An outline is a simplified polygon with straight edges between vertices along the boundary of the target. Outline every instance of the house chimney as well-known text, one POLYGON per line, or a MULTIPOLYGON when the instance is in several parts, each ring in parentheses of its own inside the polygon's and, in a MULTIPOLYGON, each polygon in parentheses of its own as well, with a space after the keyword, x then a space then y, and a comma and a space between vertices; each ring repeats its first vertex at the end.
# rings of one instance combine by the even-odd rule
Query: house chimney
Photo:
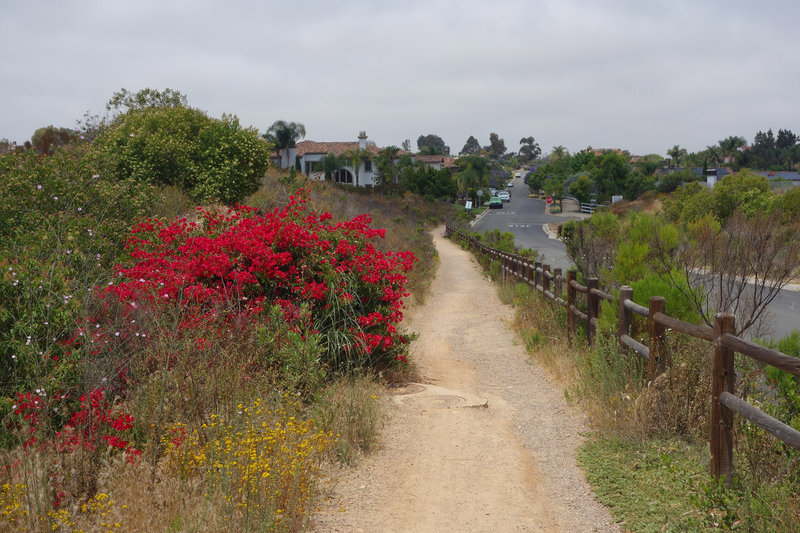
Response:
POLYGON ((366 133, 363 130, 359 132, 358 141, 358 145, 360 150, 362 150, 366 149, 367 143, 367 137, 366 133))

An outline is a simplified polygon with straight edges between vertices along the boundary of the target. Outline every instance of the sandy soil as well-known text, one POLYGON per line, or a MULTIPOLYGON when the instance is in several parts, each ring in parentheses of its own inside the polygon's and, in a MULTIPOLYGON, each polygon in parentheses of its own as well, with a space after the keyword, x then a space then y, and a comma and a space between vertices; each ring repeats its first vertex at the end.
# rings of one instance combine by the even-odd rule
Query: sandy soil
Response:
POLYGON ((484 278, 470 254, 442 237, 442 229, 434 234, 441 264, 426 305, 411 310, 406 318, 407 328, 420 334, 410 353, 423 375, 421 384, 410 384, 395 392, 389 420, 382 432, 380 449, 361 460, 356 467, 335 471, 321 489, 326 498, 312 520, 312 530, 320 532, 423 532, 619 531, 605 508, 598 504, 575 462, 575 452, 585 428, 583 416, 564 400, 563 389, 529 358, 507 325, 514 315, 511 308, 500 303, 493 285, 484 278))

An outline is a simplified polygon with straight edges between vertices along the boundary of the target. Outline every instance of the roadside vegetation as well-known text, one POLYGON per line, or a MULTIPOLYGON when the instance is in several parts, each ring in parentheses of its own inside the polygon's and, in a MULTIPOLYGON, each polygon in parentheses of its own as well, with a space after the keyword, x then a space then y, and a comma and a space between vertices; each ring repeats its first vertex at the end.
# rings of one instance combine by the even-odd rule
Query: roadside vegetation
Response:
MULTIPOLYGON (((669 364, 664 373, 648 381, 641 358, 621 350, 615 337, 618 301, 602 303, 596 345, 588 347, 580 333, 570 340, 564 310, 546 302, 526 285, 521 283, 500 285, 501 298, 517 307, 516 328, 532 357, 543 364, 562 380, 566 397, 585 406, 593 429, 578 457, 598 497, 627 531, 693 531, 711 529, 754 531, 794 531, 800 517, 800 453, 736 415, 734 475, 726 484, 715 482, 709 473, 710 393, 711 364, 709 343, 675 333, 668 333, 669 364)), ((695 186, 683 187, 670 196, 652 197, 602 210, 583 222, 565 223, 561 233, 581 279, 597 275, 603 290, 617 295, 621 284, 633 287, 634 300, 645 307, 650 296, 665 296, 669 315, 693 323, 708 322, 718 310, 735 313, 738 333, 762 340, 770 328, 765 306, 796 273, 800 258, 796 206, 797 188, 783 194, 772 193, 764 177, 744 172, 724 178, 712 191, 695 186), (758 279, 755 290, 744 281, 758 279)), ((800 429, 797 377, 736 355, 737 390, 765 412, 800 429)), ((759 340, 791 356, 800 356, 800 331, 778 341, 759 340)), ((647 323, 635 318, 631 337, 647 337, 647 323)), ((499 281, 499 265, 486 264, 487 271, 499 281)))
POLYGON ((110 114, 64 144, 48 145, 47 151, 17 150, 0 156, 0 192, 7 207, 0 214, 0 430, 0 531, 300 531, 306 526, 321 465, 330 460, 349 464, 374 445, 381 421, 382 383, 411 371, 405 355, 414 333, 402 330, 402 316, 410 295, 422 301, 438 262, 428 230, 450 213, 449 204, 417 196, 400 188, 390 191, 362 191, 301 181, 301 176, 266 169, 270 145, 253 129, 240 127, 234 116, 213 119, 190 107, 178 92, 145 90, 135 94, 121 91, 109 103, 110 114))

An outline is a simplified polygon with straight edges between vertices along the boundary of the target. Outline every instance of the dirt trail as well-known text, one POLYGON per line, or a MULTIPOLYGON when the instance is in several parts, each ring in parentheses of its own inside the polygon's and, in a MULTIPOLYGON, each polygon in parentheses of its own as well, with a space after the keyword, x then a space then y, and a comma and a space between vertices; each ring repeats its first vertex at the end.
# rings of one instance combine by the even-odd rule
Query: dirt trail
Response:
POLYGON ((548 381, 547 375, 530 360, 506 324, 513 318, 513 310, 499 301, 494 286, 484 278, 472 257, 437 232, 434 237, 441 264, 426 305, 413 309, 406 320, 409 329, 420 334, 410 354, 423 373, 423 384, 410 384, 394 397, 391 418, 382 432, 382 448, 362 460, 355 468, 341 470, 324 490, 330 496, 311 521, 314 532, 426 532, 619 531, 604 508, 596 502, 575 461, 575 450, 585 429, 582 415, 565 401, 562 388, 548 381))

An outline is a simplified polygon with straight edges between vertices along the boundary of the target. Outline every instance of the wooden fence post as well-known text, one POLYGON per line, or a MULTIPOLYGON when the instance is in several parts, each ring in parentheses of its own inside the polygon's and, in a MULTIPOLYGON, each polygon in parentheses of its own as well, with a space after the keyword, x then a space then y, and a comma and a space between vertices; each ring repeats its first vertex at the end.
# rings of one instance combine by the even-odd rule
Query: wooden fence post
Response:
POLYGON ((553 270, 553 278, 554 284, 553 289, 554 299, 558 299, 561 295, 562 291, 562 268, 557 268, 553 270))
POLYGON ((592 289, 597 289, 599 286, 599 282, 598 278, 587 278, 587 299, 588 303, 587 310, 587 341, 591 347, 594 343, 595 332, 591 321, 598 316, 599 306, 599 298, 592 293, 592 289))
POLYGON ((543 264, 542 269, 542 295, 545 300, 547 299, 546 292, 550 290, 550 280, 547 274, 551 273, 550 272, 550 265, 546 264, 543 264))
MULTIPOLYGON (((619 340, 624 335, 630 335, 630 328, 632 321, 632 311, 625 306, 625 301, 632 300, 633 294, 633 289, 629 286, 622 286, 620 289, 619 303, 618 326, 617 336, 619 340)), ((627 350, 627 346, 620 340, 620 346, 625 350, 627 350)))
POLYGON ((575 303, 575 290, 572 284, 576 279, 576 272, 570 269, 567 273, 567 326, 570 344, 575 333, 575 317, 573 313, 573 307, 575 303))
POLYGON ((660 313, 665 314, 665 298, 658 296, 649 297, 649 312, 648 321, 649 343, 649 354, 647 368, 647 375, 648 379, 653 379, 659 374, 665 371, 667 366, 667 358, 665 336, 665 327, 654 320, 655 313, 660 313))
POLYGON ((732 430, 733 422, 733 412, 719 401, 722 392, 735 393, 734 351, 723 346, 720 341, 720 336, 726 333, 735 334, 735 317, 730 314, 718 313, 715 317, 713 329, 714 347, 712 374, 712 412, 710 444, 711 460, 711 474, 718 479, 723 475, 726 486, 730 485, 731 478, 733 450, 732 430))
POLYGON ((534 263, 534 289, 536 289, 540 286, 541 282, 541 268, 542 264, 539 260, 534 263))

